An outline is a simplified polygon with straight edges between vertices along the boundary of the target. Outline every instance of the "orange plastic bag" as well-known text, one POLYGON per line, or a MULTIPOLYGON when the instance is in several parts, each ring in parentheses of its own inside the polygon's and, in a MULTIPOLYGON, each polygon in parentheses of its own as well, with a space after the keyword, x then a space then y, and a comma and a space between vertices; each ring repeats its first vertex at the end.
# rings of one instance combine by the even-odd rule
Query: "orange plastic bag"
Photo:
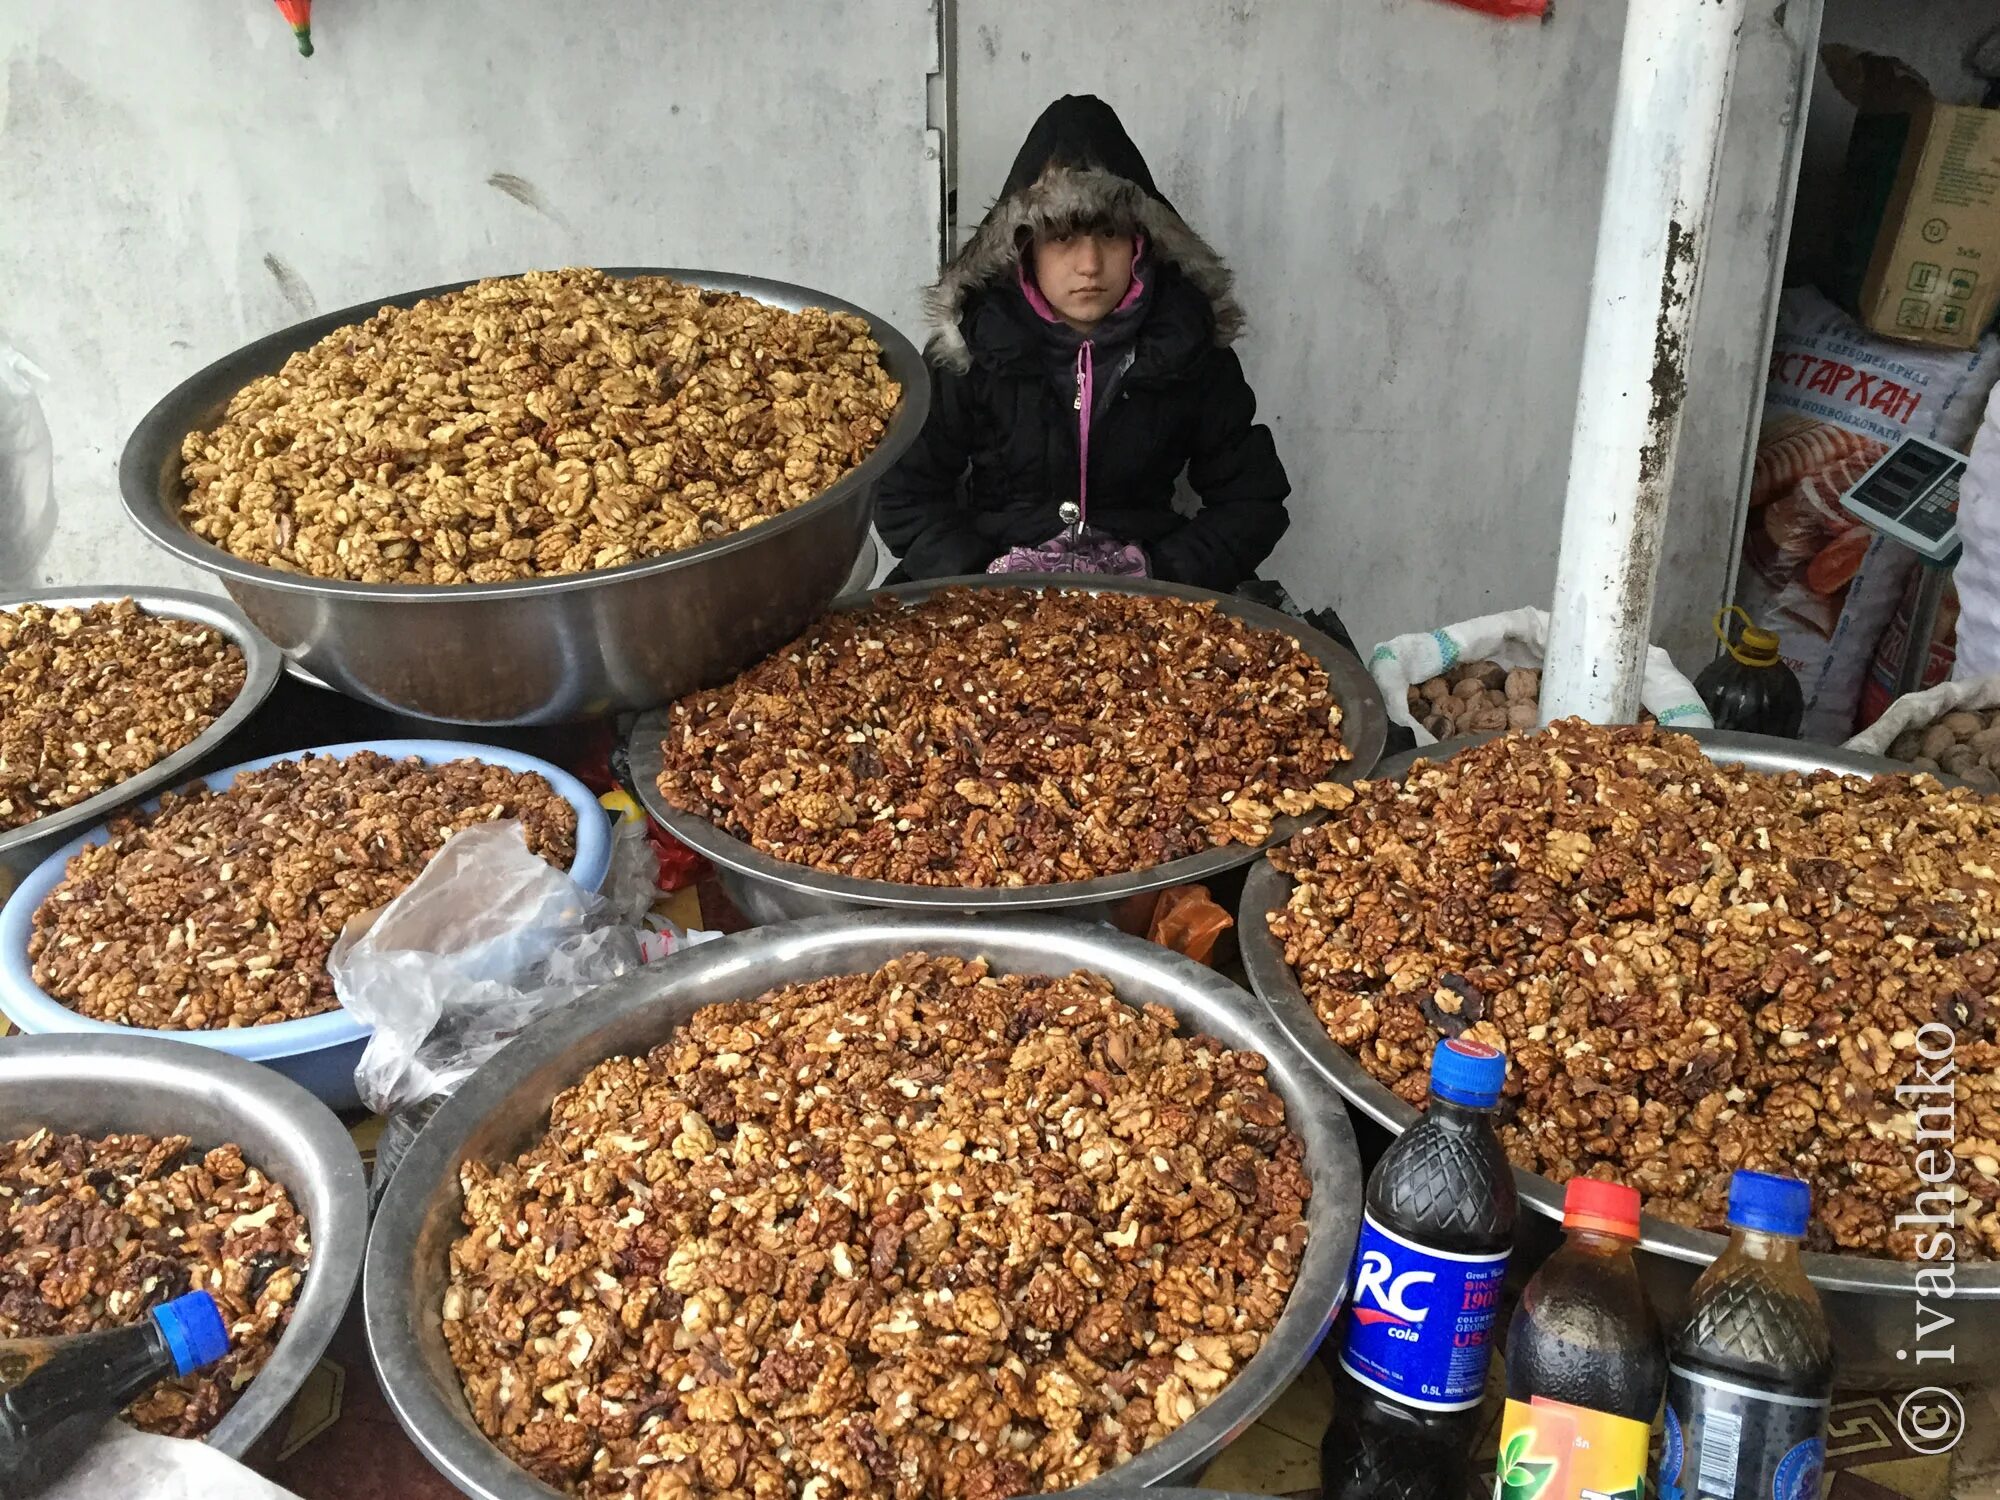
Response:
POLYGON ((1205 964, 1210 962, 1217 942, 1235 923, 1230 914, 1211 899, 1208 889, 1201 885, 1170 887, 1159 894, 1147 935, 1149 940, 1205 964))

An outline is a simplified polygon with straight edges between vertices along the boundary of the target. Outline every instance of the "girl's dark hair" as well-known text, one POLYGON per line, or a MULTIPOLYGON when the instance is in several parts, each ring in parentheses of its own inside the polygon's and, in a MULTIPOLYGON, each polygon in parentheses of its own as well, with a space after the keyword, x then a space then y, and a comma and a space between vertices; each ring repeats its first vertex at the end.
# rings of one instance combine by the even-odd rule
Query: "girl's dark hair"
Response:
POLYGON ((1050 220, 1032 228, 1024 226, 1017 236, 1017 248, 1024 252, 1037 236, 1055 239, 1097 234, 1127 237, 1137 236, 1140 229, 1136 215, 1121 206, 1112 209, 1072 215, 1050 220))

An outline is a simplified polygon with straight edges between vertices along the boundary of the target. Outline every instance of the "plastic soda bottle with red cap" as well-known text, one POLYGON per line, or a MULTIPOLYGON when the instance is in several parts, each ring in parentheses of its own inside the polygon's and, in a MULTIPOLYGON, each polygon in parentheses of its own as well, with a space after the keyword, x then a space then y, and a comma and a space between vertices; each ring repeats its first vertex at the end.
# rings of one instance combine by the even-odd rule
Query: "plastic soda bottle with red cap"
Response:
POLYGON ((1643 1288, 1632 1251, 1639 1242, 1640 1195, 1628 1185, 1577 1177, 1566 1186, 1563 1221, 1567 1241, 1529 1280, 1509 1327, 1506 1352, 1507 1396, 1496 1467, 1495 1500, 1639 1500, 1644 1495, 1651 1423, 1660 1406, 1668 1370, 1660 1326, 1643 1288))
POLYGON ((1824 1461, 1824 1440, 1833 1383, 1833 1360, 1827 1321, 1798 1253, 1810 1215, 1810 1187, 1798 1179, 1746 1170, 1732 1176, 1728 1214, 1729 1246, 1695 1284, 1686 1316, 1672 1334, 1661 1479, 1668 1500, 1712 1496, 1725 1500, 1817 1500, 1824 1461))
POLYGON ((1334 1414, 1322 1450, 1323 1494, 1343 1500, 1463 1500, 1518 1209, 1513 1175, 1492 1123, 1505 1079, 1505 1058, 1497 1049, 1466 1037, 1443 1040, 1434 1051, 1427 1111, 1384 1152, 1369 1180, 1336 1376, 1334 1414))

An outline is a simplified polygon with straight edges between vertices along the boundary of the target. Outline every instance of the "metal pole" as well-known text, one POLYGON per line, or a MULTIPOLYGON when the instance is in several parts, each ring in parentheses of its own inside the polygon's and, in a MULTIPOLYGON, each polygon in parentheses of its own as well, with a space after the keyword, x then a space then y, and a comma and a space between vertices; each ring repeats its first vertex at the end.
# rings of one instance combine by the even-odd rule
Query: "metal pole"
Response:
POLYGON ((1894 691, 1897 698, 1918 690, 1929 662, 1944 590, 1952 572, 1954 560, 1939 564, 1919 561, 1921 576, 1912 611, 1912 617, 1901 660, 1898 665, 1894 691))
POLYGON ((1706 248, 1712 189, 1745 0, 1629 0, 1583 352, 1542 699, 1544 719, 1577 715, 1602 723, 1630 722, 1637 717, 1658 563, 1683 407, 1687 338, 1701 259, 1706 248))

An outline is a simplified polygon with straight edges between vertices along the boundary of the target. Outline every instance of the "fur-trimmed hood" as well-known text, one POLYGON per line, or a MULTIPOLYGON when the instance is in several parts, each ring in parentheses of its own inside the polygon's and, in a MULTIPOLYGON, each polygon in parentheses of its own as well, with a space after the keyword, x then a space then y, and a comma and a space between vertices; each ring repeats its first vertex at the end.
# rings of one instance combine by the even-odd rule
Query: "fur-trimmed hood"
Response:
POLYGON ((972 363, 964 329, 967 300, 977 291, 1015 278, 1023 242, 1037 231, 1099 221, 1131 226, 1146 239, 1148 260, 1171 265, 1209 302, 1215 344, 1228 346, 1241 332, 1244 317, 1232 294, 1233 276, 1225 262, 1181 217, 1155 185, 1147 165, 1109 105, 1094 96, 1066 96, 1047 108, 1031 129, 997 201, 927 295, 931 357, 947 368, 963 372, 972 363))

